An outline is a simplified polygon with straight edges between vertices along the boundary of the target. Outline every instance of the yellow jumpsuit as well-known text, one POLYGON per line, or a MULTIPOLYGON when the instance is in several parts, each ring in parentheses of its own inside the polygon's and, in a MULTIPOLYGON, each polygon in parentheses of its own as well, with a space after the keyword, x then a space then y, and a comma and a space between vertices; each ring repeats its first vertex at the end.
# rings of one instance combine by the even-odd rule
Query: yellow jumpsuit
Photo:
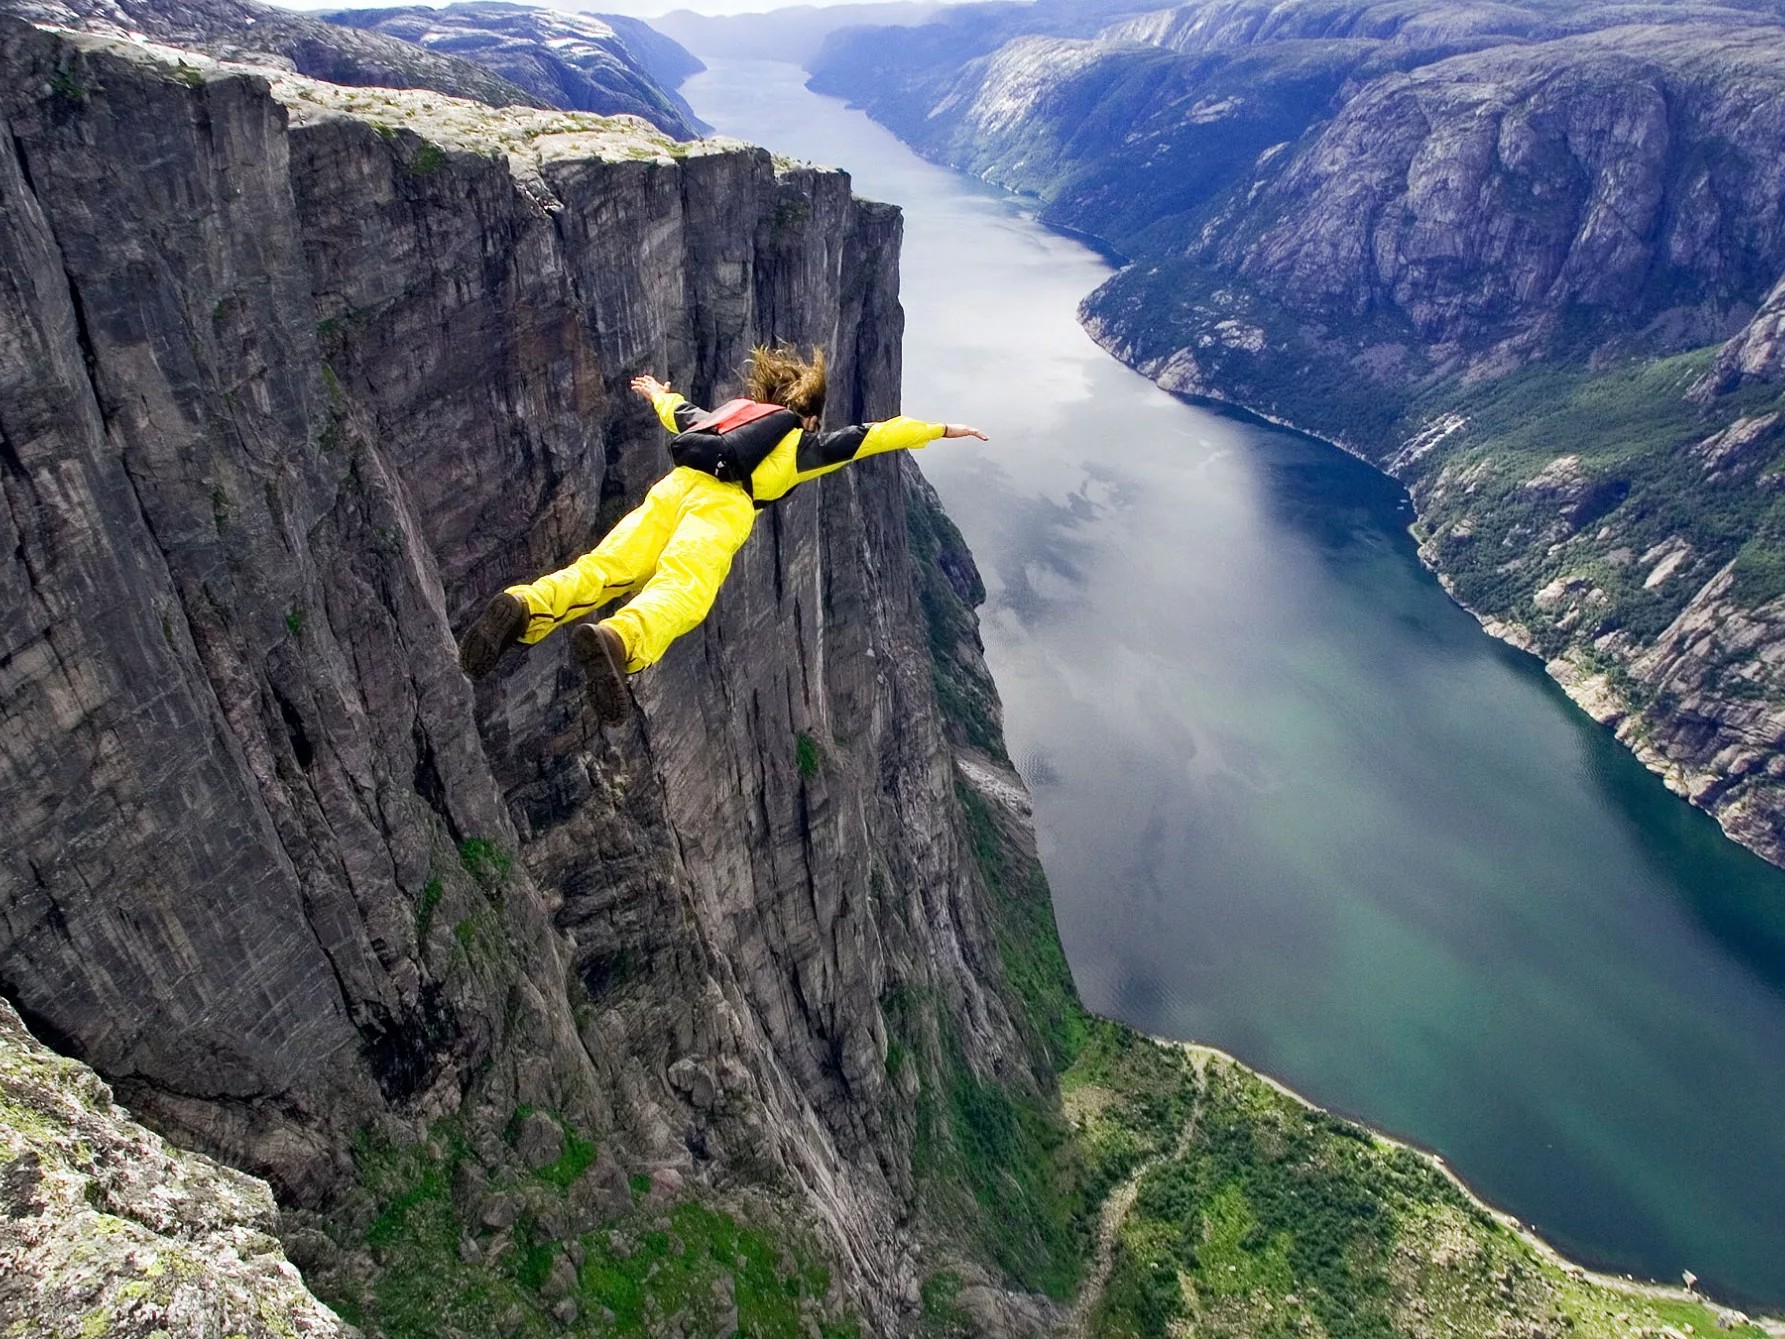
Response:
MULTIPOLYGON (((791 429, 751 474, 751 492, 689 467, 675 467, 593 549, 563 569, 507 590, 524 602, 531 617, 519 641, 533 645, 563 624, 585 621, 602 605, 630 594, 630 601, 605 621, 625 642, 628 674, 658 661, 675 638, 697 626, 709 610, 738 550, 751 532, 758 504, 778 500, 798 484, 866 456, 899 449, 918 448, 944 435, 944 425, 902 417, 821 434, 791 429)), ((677 392, 653 396, 653 407, 670 432, 682 431, 701 414, 677 392)))

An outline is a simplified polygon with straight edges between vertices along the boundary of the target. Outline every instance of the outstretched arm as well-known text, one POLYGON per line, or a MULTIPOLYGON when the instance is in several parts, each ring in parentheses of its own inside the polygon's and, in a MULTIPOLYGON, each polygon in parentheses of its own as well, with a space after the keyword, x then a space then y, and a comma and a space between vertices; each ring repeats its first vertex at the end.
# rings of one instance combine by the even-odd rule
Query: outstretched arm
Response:
POLYGON ((938 438, 975 437, 988 440, 983 432, 969 425, 933 423, 899 416, 892 419, 848 427, 828 432, 804 434, 798 448, 797 477, 801 479, 837 468, 849 462, 887 451, 919 448, 938 438))
POLYGON ((683 432, 703 415, 703 411, 672 390, 668 383, 659 380, 649 373, 634 377, 630 384, 633 391, 650 401, 660 420, 670 432, 683 432))

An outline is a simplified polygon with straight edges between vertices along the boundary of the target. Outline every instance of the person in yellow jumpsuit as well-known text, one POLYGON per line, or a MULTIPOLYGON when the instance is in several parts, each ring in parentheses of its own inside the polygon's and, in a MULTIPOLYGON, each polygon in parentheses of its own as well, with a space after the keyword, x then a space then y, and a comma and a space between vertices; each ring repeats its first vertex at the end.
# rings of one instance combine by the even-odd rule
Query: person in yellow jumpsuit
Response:
MULTIPOLYGON (((987 437, 969 425, 933 423, 902 416, 826 432, 818 430, 825 389, 823 356, 819 350, 807 361, 791 350, 758 347, 752 355, 745 374, 745 398, 789 410, 764 418, 756 427, 766 455, 740 480, 679 464, 591 550, 561 570, 500 592, 490 600, 460 645, 461 666, 474 678, 487 674, 511 646, 535 644, 560 627, 573 623, 572 648, 584 669, 597 714, 608 725, 624 719, 628 709, 624 678, 658 661, 673 640, 697 626, 710 610, 736 553, 751 532, 757 511, 806 481, 868 456, 923 446, 936 438, 987 437), (596 609, 627 596, 626 603, 603 620, 590 621, 596 609)), ((666 429, 682 435, 711 418, 654 376, 635 377, 631 389, 649 400, 666 429)))

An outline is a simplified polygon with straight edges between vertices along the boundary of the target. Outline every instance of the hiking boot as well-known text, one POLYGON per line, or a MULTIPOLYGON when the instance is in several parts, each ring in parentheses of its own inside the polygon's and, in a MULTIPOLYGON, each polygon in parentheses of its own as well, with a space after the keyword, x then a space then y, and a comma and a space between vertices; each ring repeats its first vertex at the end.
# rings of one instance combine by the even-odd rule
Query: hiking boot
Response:
POLYGON ((460 645, 459 656, 462 670, 473 679, 482 678, 492 670, 504 652, 517 641, 529 622, 529 610, 526 602, 504 590, 494 596, 465 635, 460 645))
POLYGON ((582 623, 574 627, 570 635, 572 649, 583 672, 590 700, 602 726, 622 724, 630 714, 631 704, 626 685, 625 667, 627 653, 620 635, 603 623, 582 623))

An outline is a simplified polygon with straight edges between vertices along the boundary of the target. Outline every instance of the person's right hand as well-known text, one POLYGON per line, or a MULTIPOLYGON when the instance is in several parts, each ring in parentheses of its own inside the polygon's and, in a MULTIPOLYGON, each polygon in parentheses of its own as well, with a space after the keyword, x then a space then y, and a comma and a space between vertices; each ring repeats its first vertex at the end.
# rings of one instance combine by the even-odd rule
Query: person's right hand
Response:
POLYGON ((643 374, 633 378, 630 384, 632 390, 649 400, 653 400, 659 395, 669 393, 671 388, 667 383, 660 381, 650 374, 643 374))
POLYGON ((990 441, 985 433, 977 428, 966 424, 952 424, 946 424, 943 436, 947 438, 954 438, 973 437, 983 441, 990 441))

